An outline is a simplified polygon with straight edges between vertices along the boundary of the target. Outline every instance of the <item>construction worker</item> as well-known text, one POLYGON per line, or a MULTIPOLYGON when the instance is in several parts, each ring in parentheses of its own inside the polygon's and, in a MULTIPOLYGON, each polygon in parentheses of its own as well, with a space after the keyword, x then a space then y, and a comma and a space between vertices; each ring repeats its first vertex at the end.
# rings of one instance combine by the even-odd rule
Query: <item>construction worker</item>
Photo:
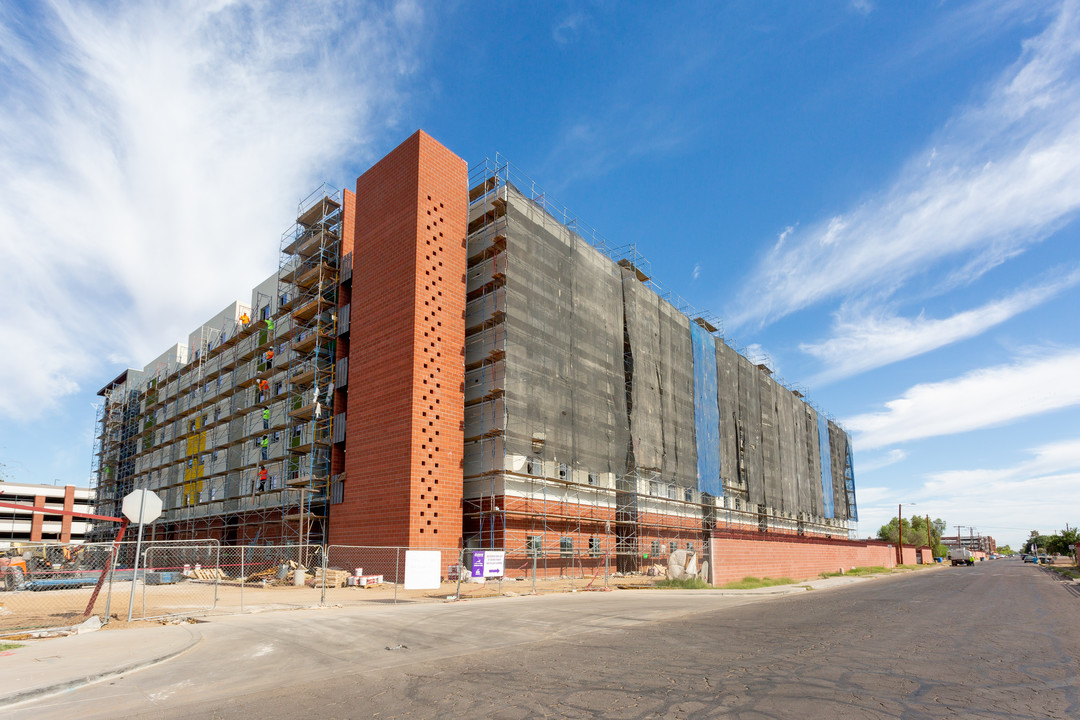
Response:
POLYGON ((271 349, 265 353, 265 357, 267 363, 273 360, 274 355, 274 351, 275 350, 271 349))
POLYGON ((250 317, 245 313, 243 313, 240 317, 239 319, 241 323, 241 324, 246 326, 250 321, 250 317))
POLYGON ((272 332, 274 329, 275 325, 273 319, 267 317, 266 322, 267 330, 272 332))
POLYGON ((263 428, 267 430, 269 426, 270 414, 270 408, 264 409, 262 414, 263 420, 263 428))
POLYGON ((258 491, 263 492, 265 488, 268 475, 267 469, 263 467, 259 469, 258 481, 258 491))
POLYGON ((259 384, 259 389, 263 391, 269 390, 270 384, 269 386, 269 382, 265 379, 263 379, 259 384))

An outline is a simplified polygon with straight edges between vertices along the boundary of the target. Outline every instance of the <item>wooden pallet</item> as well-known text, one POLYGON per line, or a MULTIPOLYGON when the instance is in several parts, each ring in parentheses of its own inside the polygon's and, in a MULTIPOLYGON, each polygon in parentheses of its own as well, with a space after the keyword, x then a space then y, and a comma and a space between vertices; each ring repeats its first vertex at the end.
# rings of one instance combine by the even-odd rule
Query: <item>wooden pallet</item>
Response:
POLYGON ((219 568, 210 569, 204 568, 199 568, 190 570, 190 577, 197 580, 210 581, 228 579, 224 572, 219 568))
MULTIPOLYGON (((326 572, 326 587, 334 588, 346 586, 347 581, 351 574, 347 571, 343 570, 328 569, 326 572)), ((316 568, 314 579, 316 585, 321 586, 323 582, 323 573, 321 568, 316 568)))

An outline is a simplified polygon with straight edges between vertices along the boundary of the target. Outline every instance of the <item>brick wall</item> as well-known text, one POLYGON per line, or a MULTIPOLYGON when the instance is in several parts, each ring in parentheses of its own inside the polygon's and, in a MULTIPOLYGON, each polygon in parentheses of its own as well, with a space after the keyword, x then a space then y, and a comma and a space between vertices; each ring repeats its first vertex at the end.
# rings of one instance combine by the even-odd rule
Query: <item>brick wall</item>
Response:
POLYGON ((467 163, 420 130, 357 179, 355 200, 347 434, 343 464, 345 472, 344 502, 330 507, 330 539, 331 543, 423 547, 457 547, 461 541, 465 271, 466 261, 467 163))
MULTIPOLYGON (((891 568, 896 566, 896 547, 884 542, 780 536, 757 533, 715 532, 712 537, 710 562, 714 584, 723 584, 750 576, 775 578, 784 577, 800 580, 817 578, 822 572, 835 572, 856 567, 882 566, 891 568)), ((904 547, 904 564, 916 564, 917 548, 904 547)), ((925 549, 925 558, 929 558, 929 549, 925 549)))

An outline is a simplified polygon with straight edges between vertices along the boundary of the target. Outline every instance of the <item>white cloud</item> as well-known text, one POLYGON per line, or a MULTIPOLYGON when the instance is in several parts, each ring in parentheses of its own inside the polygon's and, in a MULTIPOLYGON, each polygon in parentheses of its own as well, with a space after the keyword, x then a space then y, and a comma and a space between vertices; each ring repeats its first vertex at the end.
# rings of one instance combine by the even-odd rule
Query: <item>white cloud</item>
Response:
POLYGON ((797 222, 796 224, 787 226, 778 236, 777 241, 774 247, 774 251, 782 247, 786 240, 795 230, 797 226, 797 222))
POLYGON ((868 15, 873 11, 874 7, 873 3, 869 0, 851 0, 850 7, 859 14, 864 15, 868 15))
POLYGON ((1047 534, 1063 529, 1066 523, 1076 524, 1075 510, 1080 504, 1080 438, 1070 438, 1029 450, 1030 458, 1007 467, 943 471, 930 474, 922 486, 911 490, 867 493, 859 489, 861 535, 874 534, 879 527, 895 517, 898 502, 905 502, 905 516, 912 512, 943 518, 950 523, 949 534, 956 533, 955 524, 976 528, 973 532, 994 537, 999 544, 1010 543, 1015 550, 1032 529, 1047 534))
POLYGON ((696 262, 692 271, 691 278, 693 280, 697 280, 700 275, 701 269, 701 264, 696 262))
POLYGON ((552 36, 555 41, 560 44, 567 44, 578 35, 579 31, 587 17, 582 12, 575 12, 566 16, 555 25, 552 30, 552 36))
POLYGON ((862 303, 845 304, 837 314, 833 328, 833 337, 821 342, 800 344, 800 350, 821 360, 826 368, 809 382, 819 385, 915 356, 976 335, 1044 302, 1058 293, 1080 282, 1080 270, 1076 270, 1063 277, 1059 277, 1032 288, 1019 291, 1005 298, 941 319, 927 318, 922 315, 914 318, 899 317, 881 309, 868 311, 862 303))
MULTIPOLYGON (((894 448, 882 455, 877 456, 865 461, 861 460, 855 469, 860 474, 880 469, 897 463, 903 460, 907 457, 907 452, 903 450, 894 448)), ((863 491, 860 489, 859 494, 861 498, 863 491)))
POLYGON ((78 4, 61 1, 29 11, 0 10, 0 91, 5 109, 0 118, 0 248, 6 261, 6 281, 0 285, 0 333, 13 351, 0 358, 0 415, 33 418, 84 382, 105 384, 106 360, 114 353, 139 367, 276 269, 276 245, 299 199, 347 161, 367 156, 369 143, 383 130, 373 117, 391 114, 400 102, 402 83, 411 71, 419 11, 411 2, 378 9, 358 4, 311 3, 277 6, 259 2, 78 4))
POLYGON ((910 277, 942 264, 957 261, 962 266, 952 279, 955 283, 967 283, 1073 220, 1080 209, 1080 85, 1074 81, 1080 70, 1080 19, 1076 2, 1064 2, 1058 15, 1044 32, 1024 43, 1020 59, 994 82, 981 100, 955 115, 925 149, 916 153, 890 186, 843 213, 819 222, 768 252, 739 293, 737 310, 728 317, 732 327, 751 322, 766 323, 831 297, 896 291, 910 277))
POLYGON ((900 397, 885 403, 886 410, 857 415, 844 420, 845 426, 854 433, 853 444, 860 450, 872 449, 917 439, 959 433, 998 425, 1019 419, 1080 404, 1080 349, 1069 349, 1018 360, 1013 363, 975 370, 959 377, 941 382, 919 384, 910 388, 900 397))

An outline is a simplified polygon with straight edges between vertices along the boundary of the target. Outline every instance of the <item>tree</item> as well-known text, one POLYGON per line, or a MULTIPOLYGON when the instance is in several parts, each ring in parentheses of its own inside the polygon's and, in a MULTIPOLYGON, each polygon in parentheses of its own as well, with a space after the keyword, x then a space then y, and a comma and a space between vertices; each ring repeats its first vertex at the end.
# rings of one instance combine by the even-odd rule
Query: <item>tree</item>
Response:
POLYGON ((1077 529, 1064 530, 1048 538, 1045 545, 1046 551, 1049 554, 1071 555, 1073 552, 1069 546, 1077 544, 1080 533, 1077 529))
POLYGON ((1008 544, 997 547, 997 551, 1001 554, 1010 555, 1014 552, 1008 544))
MULTIPOLYGON (((925 516, 915 516, 903 519, 903 544, 915 547, 928 545, 928 537, 926 520, 925 516)), ((941 542, 942 533, 947 526, 941 518, 931 521, 929 528, 929 539, 934 557, 944 557, 948 551, 941 542)), ((878 538, 896 544, 899 536, 897 531, 898 521, 895 516, 888 524, 881 526, 878 532, 878 538)))
POLYGON ((1023 551, 1030 554, 1041 554, 1047 552, 1047 548, 1052 536, 1041 535, 1036 531, 1032 531, 1031 535, 1025 544, 1023 551), (1032 549, 1033 543, 1037 549, 1032 549))

